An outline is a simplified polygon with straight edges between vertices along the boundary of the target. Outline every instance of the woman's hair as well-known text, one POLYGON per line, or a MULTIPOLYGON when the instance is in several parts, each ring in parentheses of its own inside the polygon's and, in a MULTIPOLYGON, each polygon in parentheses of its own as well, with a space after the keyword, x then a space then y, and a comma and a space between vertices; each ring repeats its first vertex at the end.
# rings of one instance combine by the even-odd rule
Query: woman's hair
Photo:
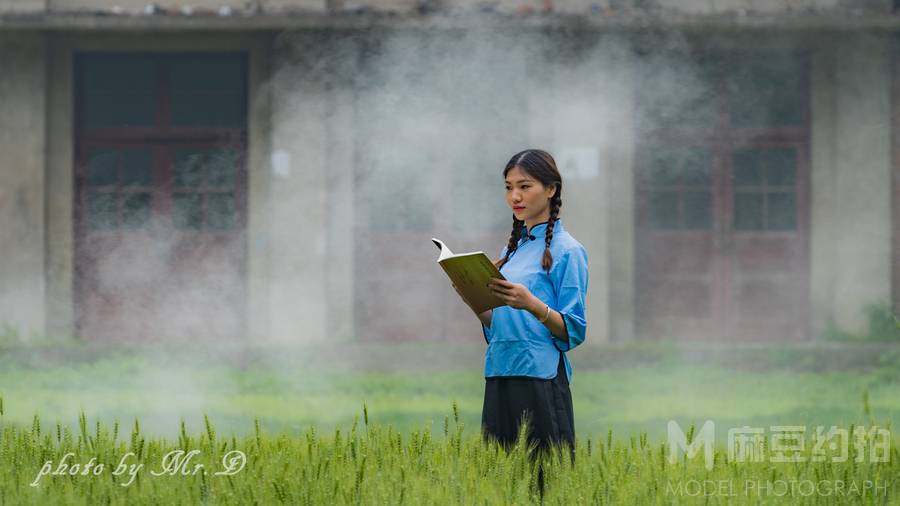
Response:
MULTIPOLYGON (((545 240, 545 248, 541 263, 544 270, 549 273, 553 260, 550 251, 554 225, 562 203, 562 180, 554 160, 548 152, 536 149, 527 149, 512 156, 503 171, 504 179, 512 168, 518 167, 524 172, 545 186, 556 185, 556 191, 554 196, 550 198, 550 208, 545 240)), ((518 220, 513 214, 513 225, 505 256, 495 263, 498 269, 502 267, 517 248, 525 224, 523 220, 518 220)))

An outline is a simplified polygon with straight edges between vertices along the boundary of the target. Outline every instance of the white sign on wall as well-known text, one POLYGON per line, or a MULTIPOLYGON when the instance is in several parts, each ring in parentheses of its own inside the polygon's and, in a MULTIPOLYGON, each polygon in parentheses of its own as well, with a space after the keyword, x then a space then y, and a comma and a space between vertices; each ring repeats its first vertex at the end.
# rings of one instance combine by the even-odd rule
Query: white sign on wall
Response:
POLYGON ((290 175, 290 155, 287 151, 281 150, 276 150, 271 155, 271 167, 274 175, 280 177, 286 177, 290 175))
POLYGON ((564 181, 569 180, 587 180, 595 178, 599 175, 599 152, 598 148, 590 146, 565 146, 558 149, 555 156, 557 164, 564 181))

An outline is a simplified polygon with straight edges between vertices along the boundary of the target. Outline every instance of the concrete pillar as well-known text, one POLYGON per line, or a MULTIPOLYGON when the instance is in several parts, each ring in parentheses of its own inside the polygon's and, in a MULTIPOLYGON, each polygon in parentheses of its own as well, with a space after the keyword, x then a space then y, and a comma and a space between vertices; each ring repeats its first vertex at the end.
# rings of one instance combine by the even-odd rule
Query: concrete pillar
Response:
POLYGON ((64 337, 74 336, 73 281, 74 261, 73 193, 74 189, 74 132, 73 128, 74 100, 74 86, 72 50, 71 43, 52 34, 49 40, 49 55, 47 93, 48 106, 47 119, 48 136, 46 178, 47 193, 54 197, 47 199, 46 275, 47 285, 46 311, 48 334, 64 337))
POLYGON ((320 34, 292 34, 279 39, 271 90, 273 103, 272 130, 273 179, 269 201, 270 285, 269 289, 271 336, 274 341, 291 343, 352 338, 355 334, 353 306, 353 256, 356 245, 353 235, 353 161, 353 105, 352 68, 342 66, 354 61, 352 44, 337 37, 324 37, 320 34))
POLYGON ((44 204, 47 197, 44 177, 45 157, 45 128, 46 42, 42 33, 20 33, 0 35, 0 156, 0 336, 10 330, 26 338, 45 333, 45 306, 44 247, 46 234, 44 204))
POLYGON ((328 141, 326 176, 326 249, 328 258, 326 274, 326 302, 327 336, 329 340, 356 340, 354 292, 355 288, 354 257, 358 246, 354 234, 354 205, 355 199, 354 162, 354 139, 355 127, 353 74, 355 58, 350 55, 356 50, 352 40, 335 40, 339 66, 343 62, 342 68, 331 70, 333 76, 327 103, 326 122, 328 141))
POLYGON ((833 262, 833 319, 837 326, 852 332, 867 332, 867 322, 861 307, 868 302, 889 302, 891 273, 890 254, 891 227, 890 186, 891 153, 890 132, 892 62, 889 36, 849 35, 841 38, 836 53, 835 75, 834 180, 834 198, 830 218, 834 227, 832 236, 833 262))
POLYGON ((810 314, 810 328, 813 336, 821 336, 833 318, 835 269, 833 244, 835 240, 834 212, 837 200, 836 188, 835 145, 835 46, 828 45, 814 50, 811 60, 810 95, 811 121, 810 144, 811 157, 810 180, 810 236, 809 241, 810 281, 809 292, 810 314))
POLYGON ((610 106, 605 142, 606 148, 606 166, 608 171, 606 188, 607 204, 606 214, 608 222, 607 235, 608 253, 607 266, 609 281, 608 292, 610 339, 616 342, 634 339, 635 323, 635 265, 634 177, 635 165, 634 159, 635 137, 635 108, 633 64, 620 60, 612 68, 616 69, 615 77, 609 85, 607 101, 610 106))
POLYGON ((247 123, 248 131, 248 177, 247 240, 248 264, 247 295, 248 335, 251 342, 264 342, 270 331, 268 308, 270 297, 268 288, 270 276, 268 230, 270 219, 270 195, 272 182, 271 133, 271 90, 268 83, 272 70, 270 38, 266 38, 251 46, 248 68, 248 87, 249 103, 247 123))

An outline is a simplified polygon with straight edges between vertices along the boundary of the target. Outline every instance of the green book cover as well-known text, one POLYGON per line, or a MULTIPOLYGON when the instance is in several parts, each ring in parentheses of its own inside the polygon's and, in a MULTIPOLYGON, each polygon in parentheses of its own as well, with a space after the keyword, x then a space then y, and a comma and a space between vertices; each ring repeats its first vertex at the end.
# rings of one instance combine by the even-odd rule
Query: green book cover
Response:
POLYGON ((468 253, 454 254, 440 239, 432 238, 433 243, 438 247, 440 253, 437 261, 460 293, 464 300, 476 314, 496 307, 505 306, 504 302, 493 294, 488 285, 492 278, 506 279, 484 252, 480 251, 468 253))

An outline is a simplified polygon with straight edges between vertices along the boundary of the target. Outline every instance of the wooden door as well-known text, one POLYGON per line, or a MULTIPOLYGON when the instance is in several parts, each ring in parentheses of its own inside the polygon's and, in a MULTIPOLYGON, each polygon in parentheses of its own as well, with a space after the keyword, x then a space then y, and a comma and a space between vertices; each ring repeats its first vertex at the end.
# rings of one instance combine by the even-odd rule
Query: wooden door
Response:
POLYGON ((109 54, 80 56, 77 67, 78 125, 75 166, 75 308, 77 333, 83 337, 111 340, 145 341, 179 339, 195 341, 232 340, 245 336, 246 306, 246 189, 244 113, 230 102, 217 110, 217 103, 243 99, 244 61, 241 55, 207 55, 109 54), (142 82, 131 83, 133 76, 121 72, 136 72, 142 82), (215 84, 204 78, 197 73, 217 76, 215 84))
MULTIPOLYGON (((696 72, 709 96, 695 107, 678 115, 655 116, 658 122, 644 126, 646 141, 638 146, 636 181, 636 328, 641 337, 689 340, 739 340, 744 342, 799 339, 808 336, 808 112, 806 102, 805 57, 794 55, 764 54, 740 51, 695 56, 696 72), (771 57, 778 65, 768 64, 771 57)), ((654 119, 653 111, 642 111, 644 121, 654 119)), ((651 89, 645 100, 659 104, 651 89)))

